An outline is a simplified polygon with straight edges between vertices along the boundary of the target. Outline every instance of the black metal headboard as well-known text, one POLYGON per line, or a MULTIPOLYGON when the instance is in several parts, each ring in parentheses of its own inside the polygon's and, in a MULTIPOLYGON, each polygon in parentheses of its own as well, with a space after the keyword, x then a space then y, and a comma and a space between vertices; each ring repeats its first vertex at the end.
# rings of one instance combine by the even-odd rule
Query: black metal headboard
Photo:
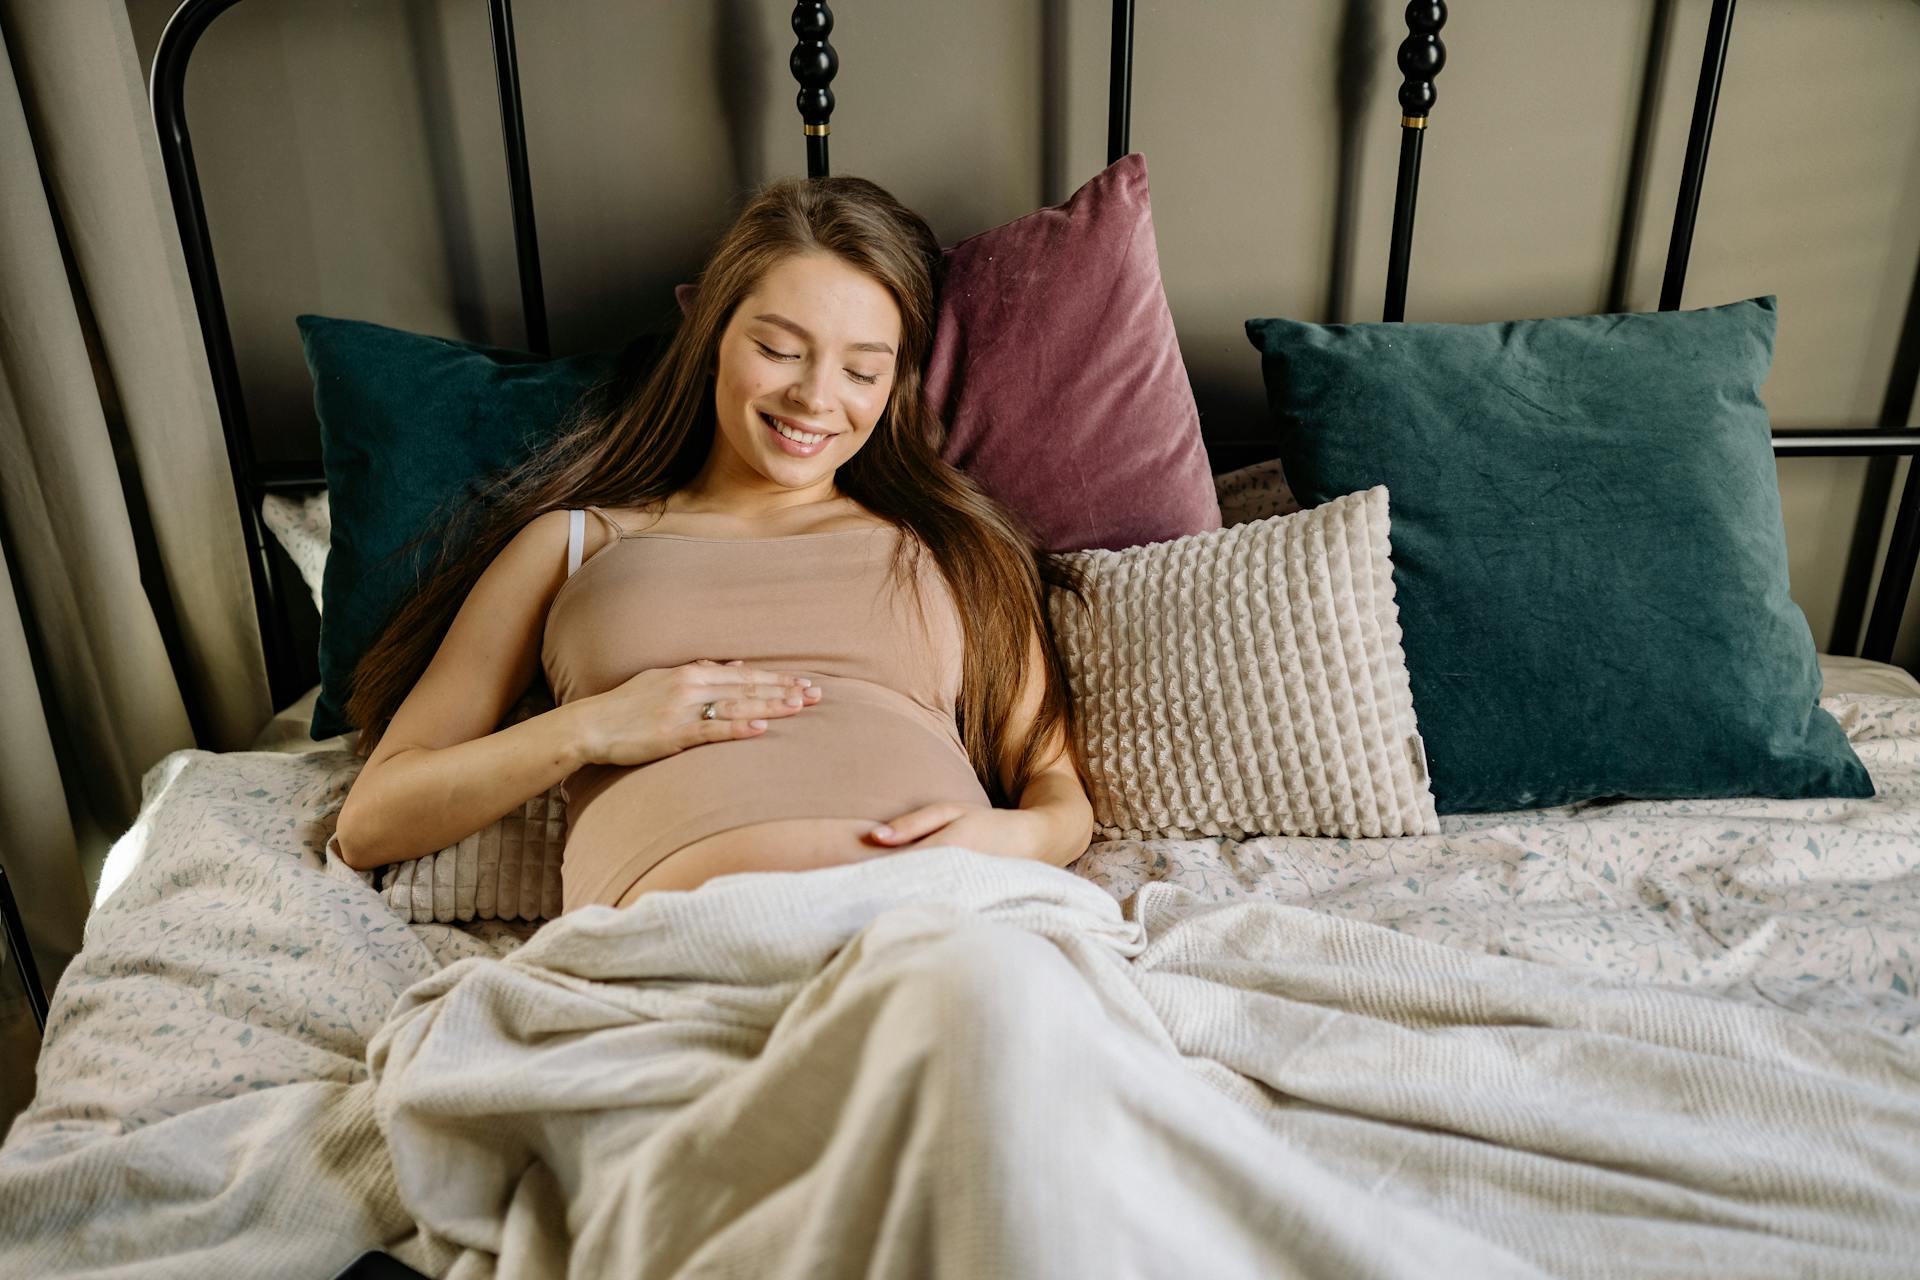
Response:
MULTIPOLYGON (((151 81, 153 112, 208 356, 248 549, 250 572, 274 705, 281 708, 304 692, 307 681, 291 636, 288 601, 276 584, 260 502, 268 492, 324 484, 319 460, 269 467, 255 458, 184 112, 184 83, 189 57, 211 22, 242 0, 186 0, 169 21, 157 51, 151 81)), ((1444 63, 1445 0, 1414 0, 1406 6, 1407 36, 1398 49, 1402 138, 1383 319, 1404 320, 1422 145, 1444 63)), ((550 350, 533 206, 510 0, 488 0, 527 344, 541 355, 550 350)), ((1915 280, 1877 429, 1798 429, 1772 432, 1775 453, 1791 456, 1912 456, 1920 452, 1920 430, 1906 428, 1920 374, 1920 284, 1915 280)), ((1735 0, 1713 0, 1659 304, 1662 310, 1678 309, 1684 285, 1721 81, 1729 49, 1735 0)), ((825 175, 838 59, 830 40, 835 20, 825 0, 803 0, 793 6, 791 22, 797 41, 790 56, 810 178, 825 175)), ((1914 467, 1902 488, 1887 555, 1860 653, 1874 660, 1889 661, 1920 553, 1920 467, 1914 467)), ((1129 151, 1134 0, 1113 0, 1108 120, 1108 162, 1129 151)), ((1657 0, 1628 185, 1628 209, 1636 208, 1646 171, 1660 58, 1673 22, 1674 0, 1657 0)), ((1876 517, 1863 515, 1851 558, 1870 569, 1891 488, 1890 460, 1870 480, 1876 517)), ((1853 599, 1843 596, 1836 637, 1856 630, 1867 574, 1856 571, 1853 599)), ((1365 20, 1363 0, 1349 0, 1349 16, 1365 20)), ((1625 285, 1617 272, 1612 301, 1620 309, 1625 285)), ((1632 217, 1622 217, 1622 246, 1630 246, 1632 217)))

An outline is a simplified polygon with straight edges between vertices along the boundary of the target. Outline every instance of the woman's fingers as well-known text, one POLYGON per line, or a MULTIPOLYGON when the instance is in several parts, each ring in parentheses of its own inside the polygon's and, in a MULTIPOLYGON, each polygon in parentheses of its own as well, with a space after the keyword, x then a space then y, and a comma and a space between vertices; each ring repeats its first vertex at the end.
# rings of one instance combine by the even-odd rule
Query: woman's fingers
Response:
POLYGON ((949 801, 921 807, 870 830, 869 835, 877 840, 890 843, 916 839, 938 830, 959 817, 965 812, 965 808, 949 801))
POLYGON ((695 660, 693 665, 701 669, 697 673, 700 682, 707 684, 743 684, 751 686, 763 686, 768 690, 783 690, 790 686, 803 688, 814 687, 814 682, 808 677, 737 665, 740 660, 734 660, 724 665, 714 664, 709 660, 695 660))
POLYGON ((724 698, 715 701, 715 719, 747 720, 759 718, 787 716, 795 714, 811 703, 790 701, 783 698, 724 698))

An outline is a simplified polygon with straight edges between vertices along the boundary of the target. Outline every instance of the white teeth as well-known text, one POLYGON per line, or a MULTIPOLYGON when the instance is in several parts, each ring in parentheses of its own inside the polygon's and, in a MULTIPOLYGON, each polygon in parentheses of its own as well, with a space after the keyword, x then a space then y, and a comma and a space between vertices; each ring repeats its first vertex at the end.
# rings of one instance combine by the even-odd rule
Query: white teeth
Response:
POLYGON ((763 414, 763 418, 781 434, 786 437, 804 445, 811 445, 827 438, 827 433, 806 433, 795 430, 763 414))

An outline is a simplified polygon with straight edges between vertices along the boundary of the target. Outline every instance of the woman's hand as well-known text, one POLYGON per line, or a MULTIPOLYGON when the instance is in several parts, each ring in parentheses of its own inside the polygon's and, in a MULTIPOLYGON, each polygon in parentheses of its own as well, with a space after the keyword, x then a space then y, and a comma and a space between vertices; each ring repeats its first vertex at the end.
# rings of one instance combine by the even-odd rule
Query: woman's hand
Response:
POLYGON ((721 664, 703 658, 681 666, 642 671, 610 690, 568 703, 561 710, 573 719, 584 763, 640 766, 704 743, 756 736, 765 731, 768 720, 797 714, 818 702, 822 691, 807 678, 745 666, 739 659, 721 664), (701 709, 709 700, 715 704, 714 719, 701 719, 701 709))
POLYGON ((876 844, 897 850, 955 844, 987 854, 1032 858, 1042 835, 1036 814, 1025 810, 943 802, 917 808, 869 831, 868 839, 876 844))

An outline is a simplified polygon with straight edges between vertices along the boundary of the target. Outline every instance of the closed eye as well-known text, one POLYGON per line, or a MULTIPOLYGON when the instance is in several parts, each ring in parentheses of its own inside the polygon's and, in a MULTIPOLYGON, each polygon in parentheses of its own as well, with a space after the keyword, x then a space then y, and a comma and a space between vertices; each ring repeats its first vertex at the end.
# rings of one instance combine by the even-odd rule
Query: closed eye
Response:
MULTIPOLYGON (((780 352, 770 348, 761 343, 756 342, 756 346, 769 358, 778 361, 796 360, 801 358, 798 354, 780 352)), ((863 385, 875 385, 879 379, 879 375, 865 375, 852 370, 847 370, 848 375, 857 382, 863 385)))

